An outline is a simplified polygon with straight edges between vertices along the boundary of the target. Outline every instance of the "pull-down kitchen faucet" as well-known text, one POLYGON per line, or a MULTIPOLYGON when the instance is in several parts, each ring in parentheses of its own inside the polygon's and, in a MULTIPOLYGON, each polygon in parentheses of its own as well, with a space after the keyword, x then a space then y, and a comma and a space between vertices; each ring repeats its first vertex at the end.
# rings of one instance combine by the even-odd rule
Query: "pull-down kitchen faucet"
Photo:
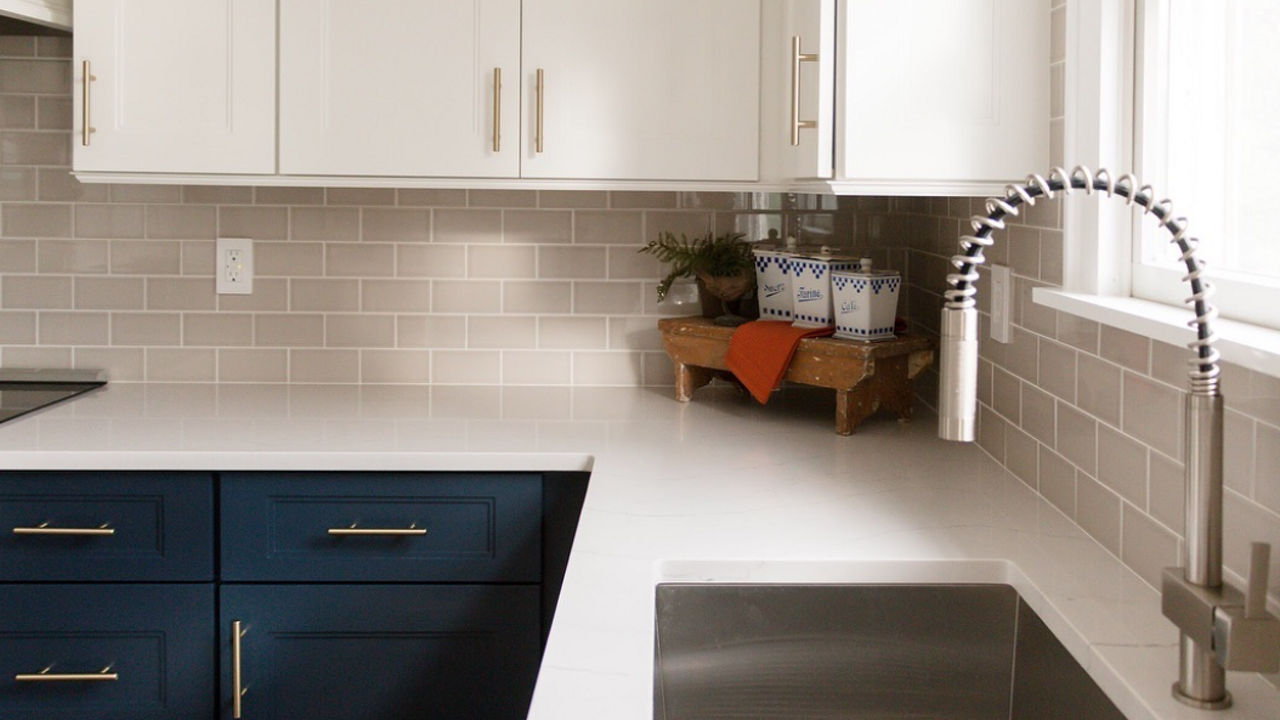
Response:
POLYGON ((1187 346, 1192 350, 1189 394, 1186 400, 1186 440, 1185 447, 1186 534, 1181 568, 1165 568, 1162 586, 1162 612, 1181 630, 1179 678, 1172 688, 1176 699, 1204 710, 1230 707, 1231 698, 1225 687, 1225 669, 1275 673, 1280 667, 1280 621, 1265 611, 1269 546, 1254 542, 1247 594, 1223 584, 1223 400, 1218 388, 1220 371, 1210 323, 1218 313, 1208 302, 1213 289, 1202 277, 1204 265, 1195 258, 1197 239, 1187 237, 1187 218, 1174 217, 1169 199, 1156 200, 1154 190, 1128 173, 1114 180, 1104 168, 1095 173, 1079 165, 1070 173, 1055 167, 1047 178, 1031 174, 1023 183, 1007 185, 1005 197, 986 200, 986 216, 976 215, 970 220, 975 233, 960 238, 961 251, 950 260, 958 272, 949 274, 941 325, 941 378, 939 404, 939 437, 968 443, 974 441, 978 360, 978 318, 974 297, 984 248, 993 244, 992 233, 1005 228, 1005 219, 1019 215, 1019 207, 1077 190, 1120 198, 1150 214, 1170 233, 1187 271, 1183 279, 1190 284, 1196 339, 1187 346))

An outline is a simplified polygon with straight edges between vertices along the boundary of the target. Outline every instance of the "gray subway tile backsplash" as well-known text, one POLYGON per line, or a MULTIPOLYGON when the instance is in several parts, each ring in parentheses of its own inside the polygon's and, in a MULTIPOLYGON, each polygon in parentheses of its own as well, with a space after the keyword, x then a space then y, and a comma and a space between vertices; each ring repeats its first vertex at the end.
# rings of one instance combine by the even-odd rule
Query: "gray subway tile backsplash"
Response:
MULTIPOLYGON (((1161 567, 1177 563, 1179 535, 1183 530, 1182 401, 1187 369, 1184 349, 1063 313, 1040 312, 1029 296, 1030 287, 1061 282, 1055 275, 1062 258, 1060 203, 1040 202, 1017 223, 1039 229, 1039 277, 1017 273, 1031 271, 1025 256, 1018 258, 1014 284, 1019 290, 1010 345, 989 340, 989 322, 980 318, 980 357, 991 373, 989 396, 983 395, 982 423, 994 416, 1003 424, 1003 443, 988 435, 980 444, 1013 473, 1063 511, 1154 586, 1161 567), (1046 252, 1058 256, 1046 262, 1046 252)), ((1280 430, 1280 379, 1227 364, 1222 372, 1226 411, 1227 565, 1238 574, 1246 570, 1247 539, 1280 541, 1280 430)), ((956 203, 906 198, 894 200, 887 245, 906 249, 908 308, 912 324, 928 333, 936 332, 940 274, 961 230, 952 212, 956 203), (936 226, 948 237, 920 242, 922 229, 936 226)), ((920 376, 916 389, 922 400, 932 404, 932 376, 920 376)), ((1013 254, 997 250, 1009 239, 999 232, 989 258, 1008 263, 1013 254)), ((980 308, 988 307, 980 298, 989 284, 979 283, 980 308)), ((1030 243, 1031 233, 1019 230, 1019 239, 1030 243)))
MULTIPOLYGON (((934 334, 948 260, 971 214, 982 212, 981 198, 765 198, 729 193, 250 187, 79 184, 70 174, 70 46, 64 39, 0 38, 0 366, 106 367, 113 381, 435 383, 444 404, 451 384, 566 385, 671 385, 674 380, 655 327, 657 318, 691 312, 687 307, 654 299, 662 265, 635 251, 663 230, 678 232, 781 229, 785 215, 828 229, 906 275, 900 309, 923 334, 934 334), (252 295, 213 295, 214 239, 220 234, 257 240, 258 275, 252 295)), ((1062 283, 1064 257, 1061 202, 1039 202, 1016 219, 986 255, 1015 269, 1014 343, 990 342, 986 317, 982 321, 984 448, 1152 583, 1160 566, 1176 562, 1181 521, 1181 349, 1034 305, 1031 289, 1062 283)), ((1249 539, 1280 541, 1280 379, 1226 365, 1222 384, 1227 400, 1227 562, 1239 573, 1249 539)), ((1062 74, 1065 8, 1054 11, 1054 78, 1062 74)), ((1062 163, 1064 120, 1050 120, 1051 156, 1062 163)), ((922 400, 932 405, 937 372, 924 372, 915 383, 922 400)), ((978 290, 980 307, 988 308, 986 273, 978 290)))

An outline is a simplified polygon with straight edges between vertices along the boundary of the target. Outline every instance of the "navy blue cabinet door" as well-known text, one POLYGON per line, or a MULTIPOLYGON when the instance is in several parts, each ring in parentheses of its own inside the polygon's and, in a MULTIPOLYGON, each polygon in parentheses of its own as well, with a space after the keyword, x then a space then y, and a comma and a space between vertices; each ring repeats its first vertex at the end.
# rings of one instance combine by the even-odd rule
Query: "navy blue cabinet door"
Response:
POLYGON ((213 576, 213 481, 207 473, 124 472, 0 472, 0 581, 117 581, 121 582, 210 581, 213 576))
POLYGON ((471 720, 522 720, 527 713, 539 662, 539 588, 534 585, 479 586, 475 585, 222 585, 220 601, 220 632, 223 660, 220 705, 221 718, 232 718, 233 674, 232 623, 241 621, 242 716, 247 720, 471 720))
POLYGON ((311 582, 539 582, 541 569, 541 478, 538 474, 340 473, 227 473, 221 475, 222 581, 311 582))
POLYGON ((214 717, 215 639, 213 633, 214 593, 212 584, 166 585, 0 585, 0 717, 10 720, 196 720, 214 717))

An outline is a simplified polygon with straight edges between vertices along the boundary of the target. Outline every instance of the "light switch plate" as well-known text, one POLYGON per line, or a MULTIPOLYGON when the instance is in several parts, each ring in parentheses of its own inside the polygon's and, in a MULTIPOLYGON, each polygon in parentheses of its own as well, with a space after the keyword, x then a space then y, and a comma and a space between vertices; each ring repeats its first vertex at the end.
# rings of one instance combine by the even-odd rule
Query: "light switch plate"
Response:
POLYGON ((991 338, 1002 343, 1011 343, 1011 313, 1012 281, 1011 270, 1009 266, 991 265, 991 338))
POLYGON ((251 238, 237 238, 219 237, 216 242, 215 258, 216 294, 251 294, 253 287, 254 264, 253 259, 253 242, 251 238))

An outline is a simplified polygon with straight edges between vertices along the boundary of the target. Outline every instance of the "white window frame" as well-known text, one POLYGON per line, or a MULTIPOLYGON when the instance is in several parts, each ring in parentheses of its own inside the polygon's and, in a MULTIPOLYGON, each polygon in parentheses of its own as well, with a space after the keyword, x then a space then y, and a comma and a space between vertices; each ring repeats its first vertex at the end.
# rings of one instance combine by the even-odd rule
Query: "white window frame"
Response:
MULTIPOLYGON (((1135 166, 1135 100, 1137 23, 1145 0, 1069 0, 1066 5, 1066 37, 1064 161, 1068 170, 1079 163, 1091 168, 1106 167, 1117 177, 1135 166)), ((1065 269, 1063 289, 1036 288, 1032 294, 1036 303, 1168 343, 1182 345, 1194 338, 1186 323, 1192 316, 1182 303, 1187 291, 1175 266, 1168 271, 1175 277, 1158 281, 1168 285, 1172 305, 1133 297, 1133 260, 1136 247, 1133 210, 1120 201, 1101 202, 1078 192, 1064 200, 1065 269)), ((1218 320, 1214 326, 1220 339, 1217 346, 1226 360, 1263 373, 1280 376, 1280 330, 1232 320, 1218 320)))
MULTIPOLYGON (((1143 154, 1148 140, 1164 146, 1166 142, 1157 119, 1164 109, 1156 102, 1148 102, 1148 96, 1162 92, 1166 81, 1161 67, 1151 74, 1144 66, 1147 48, 1158 42, 1167 22, 1168 0, 1139 0, 1136 13, 1135 82, 1133 165, 1138 176, 1160 188, 1163 183, 1165 153, 1143 154), (1153 77, 1157 86, 1153 91, 1147 84, 1153 77)), ((1232 273, 1215 274, 1210 263, 1210 281, 1217 291, 1212 301, 1226 315, 1237 320, 1280 330, 1280 289, 1232 273)), ((1182 277, 1185 271, 1173 262, 1163 267, 1143 264, 1144 225, 1148 233, 1154 221, 1135 216, 1131 233, 1131 293, 1133 297, 1174 305, 1181 304, 1188 291, 1182 277)), ((1196 235, 1195 217, 1191 216, 1190 235, 1196 235)), ((1177 215, 1177 198, 1173 198, 1177 215)))

